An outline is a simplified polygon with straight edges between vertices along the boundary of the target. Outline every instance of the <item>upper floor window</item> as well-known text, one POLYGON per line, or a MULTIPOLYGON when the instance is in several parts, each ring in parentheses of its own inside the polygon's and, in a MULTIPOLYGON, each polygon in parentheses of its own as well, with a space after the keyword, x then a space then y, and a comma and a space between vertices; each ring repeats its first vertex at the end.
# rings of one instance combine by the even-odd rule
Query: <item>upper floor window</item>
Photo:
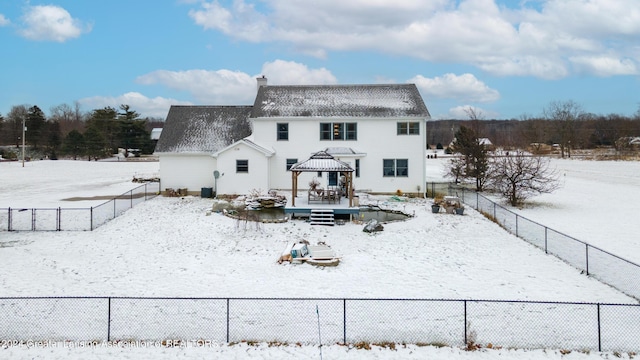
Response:
POLYGON ((249 168, 248 161, 249 160, 236 160, 236 172, 239 173, 248 173, 249 168))
POLYGON ((288 123, 277 123, 277 140, 288 140, 288 123))
POLYGON ((338 122, 334 123, 320 123, 320 140, 357 140, 357 123, 347 123, 338 122))
POLYGON ((383 177, 408 177, 408 159, 383 159, 383 177))
POLYGON ((345 135, 346 136, 346 140, 357 140, 357 123, 345 123, 346 130, 345 135))
POLYGON ((398 122, 397 125, 397 135, 419 135, 420 123, 418 122, 398 122))

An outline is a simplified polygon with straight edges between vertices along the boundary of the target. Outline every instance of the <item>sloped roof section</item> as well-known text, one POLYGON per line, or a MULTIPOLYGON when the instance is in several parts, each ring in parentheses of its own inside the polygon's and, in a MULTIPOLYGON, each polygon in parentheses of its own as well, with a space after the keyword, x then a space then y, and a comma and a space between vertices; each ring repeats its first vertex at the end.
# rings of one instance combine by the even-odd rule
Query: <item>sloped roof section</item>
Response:
POLYGON ((414 84, 394 84, 382 85, 374 84, 372 85, 324 85, 302 86, 261 86, 258 91, 252 114, 252 118, 265 117, 415 117, 428 118, 430 115, 418 90, 414 84))
POLYGON ((292 165, 289 171, 305 172, 320 171, 343 172, 352 172, 355 170, 346 163, 335 158, 324 151, 319 151, 306 160, 292 165))
POLYGON ((329 147, 324 150, 327 154, 334 156, 339 155, 345 156, 354 155, 360 155, 364 154, 360 152, 349 147, 329 147))
POLYGON ((250 135, 252 131, 249 118, 252 106, 171 106, 155 151, 157 153, 212 153, 220 150, 238 140, 250 135))

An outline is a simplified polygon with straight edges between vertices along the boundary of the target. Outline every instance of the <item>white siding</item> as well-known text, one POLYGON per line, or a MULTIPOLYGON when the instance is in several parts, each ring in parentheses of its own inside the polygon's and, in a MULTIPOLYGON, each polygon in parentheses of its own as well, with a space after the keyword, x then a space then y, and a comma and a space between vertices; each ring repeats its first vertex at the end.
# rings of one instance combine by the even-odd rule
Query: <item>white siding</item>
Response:
POLYGON ((200 192, 202 187, 214 187, 214 181, 213 172, 216 166, 216 159, 208 155, 202 154, 198 155, 194 154, 159 154, 160 168, 159 172, 161 180, 162 191, 168 188, 178 189, 181 188, 186 188, 191 192, 200 192))
MULTIPOLYGON (((286 158, 296 158, 300 161, 306 160, 311 154, 329 147, 341 147, 350 148, 366 155, 360 158, 360 177, 354 179, 354 188, 376 192, 394 192, 398 190, 405 192, 416 192, 418 187, 423 191, 425 171, 424 166, 426 130, 425 119, 409 118, 256 118, 253 124, 253 140, 265 148, 275 149, 275 154, 271 161, 270 183, 272 188, 291 189, 291 173, 286 171, 286 158), (327 122, 357 123, 357 140, 320 140, 320 123, 327 122), (383 177, 383 159, 409 159, 409 177, 383 177), (397 121, 412 122, 420 122, 420 135, 397 135, 397 121), (277 141, 277 123, 289 123, 289 141, 277 141)), ((316 173, 300 175, 299 183, 302 188, 316 173)), ((355 168, 355 158, 351 156, 347 157, 336 156, 336 158, 348 162, 355 168)), ((322 181, 326 182, 328 174, 324 174, 322 181)))
POLYGON ((268 176, 269 172, 269 159, 262 153, 242 143, 238 143, 218 155, 218 171, 222 174, 217 181, 217 190, 219 194, 246 194, 255 189, 264 194, 270 189, 268 176), (248 160, 248 173, 236 173, 236 160, 248 160))

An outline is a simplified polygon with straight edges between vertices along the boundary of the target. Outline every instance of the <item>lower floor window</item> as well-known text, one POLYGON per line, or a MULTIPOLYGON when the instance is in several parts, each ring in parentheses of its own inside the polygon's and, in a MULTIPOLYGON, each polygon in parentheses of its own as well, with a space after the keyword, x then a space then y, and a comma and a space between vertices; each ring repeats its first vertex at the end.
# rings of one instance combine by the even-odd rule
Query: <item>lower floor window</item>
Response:
POLYGON ((249 166, 248 165, 248 160, 236 160, 236 172, 239 173, 248 173, 249 166))
POLYGON ((383 177, 408 177, 408 159, 383 159, 383 177))
POLYGON ((297 163, 298 161, 298 159, 296 158, 289 158, 287 159, 286 160, 286 170, 289 171, 293 165, 297 163))

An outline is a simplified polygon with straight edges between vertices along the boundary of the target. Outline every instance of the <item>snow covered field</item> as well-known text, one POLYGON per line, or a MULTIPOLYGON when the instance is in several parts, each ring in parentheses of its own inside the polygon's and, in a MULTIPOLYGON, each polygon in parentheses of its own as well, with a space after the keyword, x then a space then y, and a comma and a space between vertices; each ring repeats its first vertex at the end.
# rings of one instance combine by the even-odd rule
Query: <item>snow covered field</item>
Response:
MULTIPOLYGON (((0 286, 3 296, 148 296, 171 297, 283 297, 479 299, 619 303, 638 304, 635 300, 589 277, 507 233, 469 208, 463 216, 431 213, 426 200, 395 201, 389 197, 363 197, 360 203, 369 201, 415 214, 415 218, 404 222, 386 224, 383 232, 371 236, 362 232, 362 225, 350 224, 332 227, 312 226, 303 221, 243 227, 234 220, 218 214, 206 215, 214 200, 194 197, 178 198, 157 198, 141 204, 92 232, 0 232, 0 286), (307 265, 278 265, 276 260, 288 242, 304 240, 314 243, 324 240, 344 259, 338 267, 322 269, 307 265)), ((557 160, 562 167, 564 187, 556 193, 533 199, 541 206, 522 209, 522 214, 587 242, 602 241, 597 246, 626 255, 638 254, 640 246, 631 235, 638 225, 632 219, 638 205, 640 164, 557 160), (606 199, 615 211, 602 212, 602 199, 606 199)), ((41 161, 27 163, 24 169, 17 163, 0 163, 0 207, 93 206, 61 200, 76 196, 117 195, 135 186, 130 181, 133 175, 157 173, 158 163, 41 161)), ((276 347, 239 345, 227 346, 217 345, 211 348, 175 349, 120 349, 0 348, 0 357, 27 358, 202 358, 214 356, 236 358, 319 358, 317 346, 293 346, 276 347)), ((323 347, 325 359, 442 359, 485 358, 550 359, 564 357, 556 351, 483 350, 479 352, 465 352, 454 348, 410 347, 394 350, 358 350, 334 345, 323 347)), ((570 358, 593 358, 608 355, 575 353, 570 358)), ((428 181, 437 181, 437 170, 428 181)))
MULTIPOLYGON (((530 199, 528 205, 521 209, 515 209, 504 204, 502 205, 523 216, 546 226, 634 262, 640 265, 640 222, 637 215, 640 210, 640 161, 603 161, 552 159, 550 167, 557 169, 562 188, 552 193, 539 195, 530 199)), ((448 159, 441 158, 427 160, 428 181, 443 181, 443 170, 448 159)))

